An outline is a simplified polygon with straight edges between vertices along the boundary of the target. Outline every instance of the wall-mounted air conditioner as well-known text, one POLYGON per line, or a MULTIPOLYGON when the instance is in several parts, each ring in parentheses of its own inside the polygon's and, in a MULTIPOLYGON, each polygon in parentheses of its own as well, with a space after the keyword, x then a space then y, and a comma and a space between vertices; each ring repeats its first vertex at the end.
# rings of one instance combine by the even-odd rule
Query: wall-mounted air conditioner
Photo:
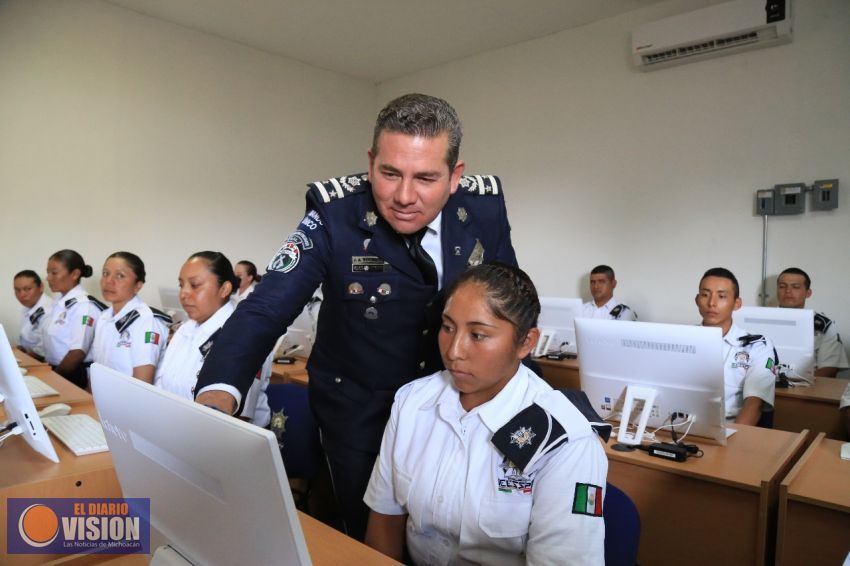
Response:
POLYGON ((642 25, 632 31, 632 53, 635 64, 642 70, 650 70, 773 45, 790 41, 792 37, 791 0, 734 0, 642 25))

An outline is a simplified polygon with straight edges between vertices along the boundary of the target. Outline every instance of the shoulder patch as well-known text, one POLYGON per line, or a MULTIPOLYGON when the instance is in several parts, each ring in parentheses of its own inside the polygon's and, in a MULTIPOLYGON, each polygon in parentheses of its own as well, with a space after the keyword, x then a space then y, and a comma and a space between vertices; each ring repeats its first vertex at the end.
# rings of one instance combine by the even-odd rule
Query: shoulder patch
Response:
POLYGON ((603 491, 602 487, 591 484, 581 483, 576 483, 572 511, 573 514, 587 515, 598 517, 603 517, 603 491))
POLYGON ((307 185, 309 190, 315 193, 320 201, 326 203, 343 198, 348 195, 363 192, 369 187, 368 176, 366 173, 362 173, 353 175, 338 177, 321 182, 313 182, 307 185))
POLYGON ((755 343, 761 341, 767 343, 763 335, 753 334, 746 334, 748 335, 740 336, 739 341, 741 346, 748 346, 755 343))
POLYGON ((494 175, 463 175, 459 182, 459 189, 471 194, 486 195, 498 195, 501 191, 501 184, 499 178, 494 175))
POLYGON ((173 319, 169 315, 162 311, 153 307, 149 307, 153 313, 154 317, 162 321, 167 325, 171 325, 173 323, 173 319))
POLYGON ((76 297, 69 299, 64 302, 65 309, 69 309, 78 302, 78 300, 76 297))
POLYGON ((831 325, 832 325, 833 321, 821 313, 814 313, 814 327, 815 333, 825 333, 831 325))
POLYGON ((120 319, 114 323, 117 331, 120 334, 128 328, 141 316, 135 308, 120 319))
POLYGON ((107 309, 107 305, 93 296, 89 295, 88 296, 89 301, 93 303, 98 310, 102 312, 103 311, 107 309))
POLYGON ((626 310, 632 310, 627 305, 623 304, 619 304, 613 308, 610 313, 610 316, 616 319, 626 310))
POLYGON ((44 316, 45 312, 43 307, 38 307, 29 317, 30 325, 36 326, 41 318, 44 316))
POLYGON ((219 328, 198 348, 204 361, 213 346, 215 340, 220 332, 221 328, 219 328))
POLYGON ((521 471, 525 470, 547 453, 568 440, 564 427, 545 410, 537 404, 533 404, 520 412, 493 435, 491 442, 501 453, 521 471))
POLYGON ((612 433, 613 427, 610 423, 605 422, 603 418, 597 413, 591 404, 585 392, 577 389, 562 388, 557 390, 564 395, 577 410, 587 419, 590 424, 592 429, 607 443, 612 433))

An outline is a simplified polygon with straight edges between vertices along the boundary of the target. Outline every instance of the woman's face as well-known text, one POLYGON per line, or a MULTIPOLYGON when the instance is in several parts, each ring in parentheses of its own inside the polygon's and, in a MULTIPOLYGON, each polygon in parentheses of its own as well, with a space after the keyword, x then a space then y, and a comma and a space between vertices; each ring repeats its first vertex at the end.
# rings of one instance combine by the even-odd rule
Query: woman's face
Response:
POLYGON ((234 272, 240 283, 239 286, 239 290, 243 291, 248 288, 253 281, 253 279, 248 273, 247 267, 242 264, 237 264, 234 269, 234 272))
POLYGON ((76 269, 69 271, 65 265, 61 261, 54 259, 49 259, 47 266, 47 280, 51 291, 64 294, 71 290, 78 284, 80 277, 80 270, 76 269))
POLYGON ((518 346, 515 341, 515 328, 513 324, 494 315, 487 301, 485 289, 480 283, 469 281, 458 287, 448 300, 443 311, 442 325, 437 339, 445 368, 451 373, 455 386, 459 391, 463 408, 469 410, 490 400, 497 395, 517 371, 519 363, 531 350, 537 338, 537 329, 532 329, 518 346))
POLYGON ((24 307, 29 308, 33 307, 41 297, 43 290, 43 284, 37 284, 33 278, 25 276, 14 278, 13 284, 16 298, 24 307))
POLYGON ((217 276, 210 270, 208 261, 202 258, 192 258, 182 266, 179 277, 180 301, 183 308, 191 319, 200 324, 207 320, 228 301, 232 288, 229 282, 219 285, 217 276))
POLYGON ((104 299, 112 304, 114 314, 118 313, 139 291, 143 286, 143 282, 139 281, 135 273, 124 259, 117 257, 108 258, 103 267, 100 285, 104 299))

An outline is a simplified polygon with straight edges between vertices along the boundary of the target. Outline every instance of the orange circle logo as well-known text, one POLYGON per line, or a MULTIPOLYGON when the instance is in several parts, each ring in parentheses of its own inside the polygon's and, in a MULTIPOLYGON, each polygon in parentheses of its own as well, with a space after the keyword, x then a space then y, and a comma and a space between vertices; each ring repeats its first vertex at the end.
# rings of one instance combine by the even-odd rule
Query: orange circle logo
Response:
POLYGON ((31 546, 36 547, 43 547, 48 545, 55 539, 59 532, 59 521, 55 512, 50 508, 42 504, 35 504, 26 508, 21 515, 18 522, 19 532, 24 541, 31 546))

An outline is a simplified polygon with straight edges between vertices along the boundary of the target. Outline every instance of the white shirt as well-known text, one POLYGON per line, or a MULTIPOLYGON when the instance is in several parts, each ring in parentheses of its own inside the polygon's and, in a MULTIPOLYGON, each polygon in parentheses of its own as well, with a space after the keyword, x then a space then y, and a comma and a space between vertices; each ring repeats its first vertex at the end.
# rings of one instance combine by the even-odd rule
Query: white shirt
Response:
POLYGON ((816 363, 816 368, 827 367, 833 367, 841 369, 846 369, 850 367, 844 345, 841 341, 836 322, 828 318, 820 312, 814 315, 821 318, 825 327, 823 331, 815 331, 814 344, 816 363))
POLYGON ((771 407, 774 405, 776 370, 776 362, 773 343, 765 337, 746 346, 742 346, 739 339, 749 333, 733 323, 729 331, 723 338, 724 379, 726 419, 736 418, 747 397, 758 397, 771 407))
POLYGON ((248 295, 254 291, 257 283, 253 282, 243 291, 245 292, 241 292, 237 289, 236 293, 231 297, 231 302, 235 308, 241 300, 242 301, 248 297, 248 295))
POLYGON ((28 308, 24 307, 21 313, 21 329, 18 344, 27 350, 43 357, 45 353, 44 348, 42 327, 49 319, 49 315, 53 306, 53 299, 43 292, 38 301, 32 307, 28 308))
POLYGON ((441 233, 441 226, 442 210, 435 219, 427 225, 427 229, 421 241, 422 248, 426 251, 433 261, 436 268, 438 285, 438 289, 442 289, 443 283, 443 263, 441 233))
POLYGON ((619 304, 614 296, 601 307, 597 307, 595 301, 592 300, 583 304, 582 309, 582 318, 603 319, 607 320, 612 319, 633 321, 637 318, 633 310, 624 305, 619 314, 615 317, 611 316, 611 311, 619 304))
POLYGON ((597 485, 600 493, 606 484, 607 460, 602 446, 584 417, 562 396, 523 365, 495 398, 466 413, 448 372, 441 372, 413 381, 398 391, 364 500, 374 511, 389 515, 408 514, 406 535, 409 552, 416 564, 602 564, 604 560, 604 522, 602 517, 573 513, 574 497, 579 484, 597 485), (512 466, 490 441, 494 433, 523 409, 548 395, 558 396, 566 406, 564 419, 558 418, 567 431, 570 440, 521 471, 512 466), (517 473, 534 482, 527 491, 500 488, 500 480, 517 479, 517 473))
MULTIPOLYGON (((81 286, 77 285, 67 293, 56 299, 51 310, 49 317, 42 327, 46 361, 53 366, 59 365, 69 351, 80 350, 89 353, 95 332, 95 324, 101 312, 99 307, 94 303, 90 301, 86 292, 81 286)), ((87 354, 86 361, 91 358, 87 354)))
POLYGON ((850 382, 845 389, 840 400, 839 407, 841 409, 846 407, 850 407, 850 382))
MULTIPOLYGON (((210 339, 224 324, 234 311, 233 305, 228 301, 208 319, 202 325, 190 319, 183 323, 173 336, 157 369, 154 382, 155 385, 190 400, 194 399, 198 375, 211 346, 210 339)), ((255 379, 248 393, 242 415, 246 417, 259 426, 265 426, 270 419, 270 412, 265 394, 265 387, 271 374, 270 358, 267 358, 264 370, 268 365, 267 374, 263 379, 255 379)))
POLYGON ((133 368, 148 365, 158 366, 167 342, 169 330, 164 321, 154 316, 153 311, 138 296, 134 296, 118 313, 114 315, 112 306, 102 312, 97 322, 97 330, 92 347, 92 360, 124 374, 133 376, 133 368))

